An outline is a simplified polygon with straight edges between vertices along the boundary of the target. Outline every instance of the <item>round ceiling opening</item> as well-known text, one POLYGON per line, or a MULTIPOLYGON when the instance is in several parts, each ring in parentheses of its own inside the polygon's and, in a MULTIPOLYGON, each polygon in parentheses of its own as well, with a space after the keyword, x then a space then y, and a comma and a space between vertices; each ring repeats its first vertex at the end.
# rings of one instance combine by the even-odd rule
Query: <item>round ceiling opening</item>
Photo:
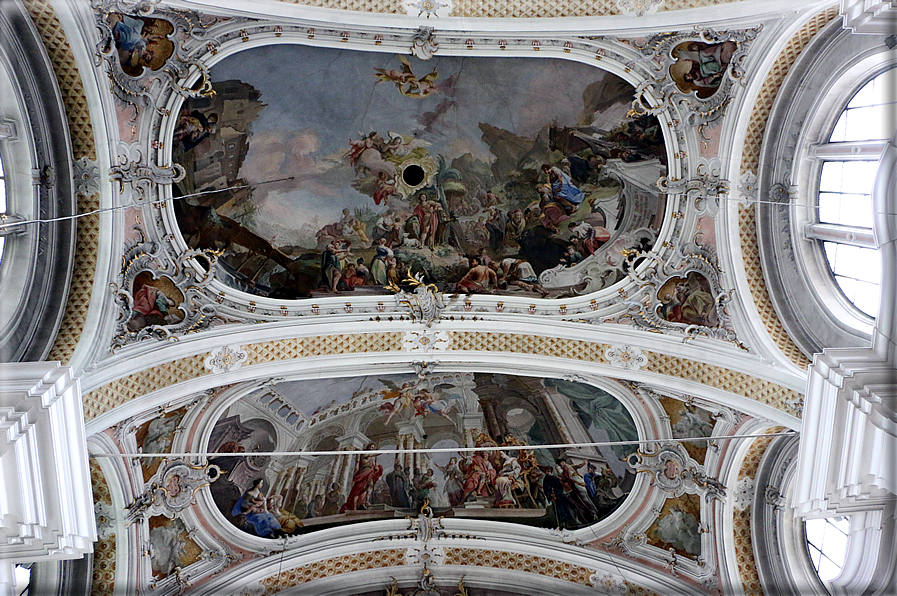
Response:
POLYGON ((403 169, 402 176, 404 183, 410 187, 416 187, 422 184, 425 177, 425 173, 422 167, 416 164, 412 164, 403 169))

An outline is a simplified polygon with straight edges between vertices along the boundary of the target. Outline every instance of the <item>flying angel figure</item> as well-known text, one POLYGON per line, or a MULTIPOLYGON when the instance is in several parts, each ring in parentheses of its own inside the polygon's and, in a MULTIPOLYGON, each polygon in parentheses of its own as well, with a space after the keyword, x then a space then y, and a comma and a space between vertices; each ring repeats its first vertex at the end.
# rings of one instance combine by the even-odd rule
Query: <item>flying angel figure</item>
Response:
POLYGON ((437 91, 438 87, 436 81, 439 73, 435 70, 421 78, 413 74, 410 63, 404 56, 399 56, 399 59, 402 64, 402 71, 388 69, 374 68, 376 72, 375 77, 378 79, 377 84, 380 82, 391 82, 396 85, 402 95, 409 97, 420 98, 426 97, 437 91))

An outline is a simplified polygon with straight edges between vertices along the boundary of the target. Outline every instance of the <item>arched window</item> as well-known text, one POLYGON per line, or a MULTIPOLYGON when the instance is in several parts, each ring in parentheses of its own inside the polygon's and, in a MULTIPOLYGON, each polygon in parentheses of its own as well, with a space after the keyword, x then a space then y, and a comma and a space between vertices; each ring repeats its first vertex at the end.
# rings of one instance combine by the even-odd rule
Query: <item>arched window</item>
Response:
POLYGON ((837 19, 816 36, 798 58, 779 90, 768 120, 757 175, 757 233, 764 274, 771 301, 787 333, 808 357, 827 349, 868 346, 878 316, 882 275, 880 216, 873 212, 873 203, 882 205, 880 163, 895 129, 895 98, 892 93, 897 77, 897 55, 888 49, 883 36, 853 34, 837 19))
POLYGON ((879 307, 881 265, 872 230, 872 189, 878 168, 878 159, 894 130, 895 99, 893 91, 897 82, 897 69, 891 69, 877 75, 862 86, 847 103, 834 126, 827 142, 814 145, 809 154, 821 161, 817 199, 818 211, 816 221, 806 227, 806 237, 819 241, 835 281, 846 299, 869 317, 875 317, 879 307))
POLYGON ((806 520, 805 526, 806 541, 810 559, 813 566, 822 581, 828 582, 836 578, 840 573, 845 559, 849 529, 849 520, 845 517, 806 520))

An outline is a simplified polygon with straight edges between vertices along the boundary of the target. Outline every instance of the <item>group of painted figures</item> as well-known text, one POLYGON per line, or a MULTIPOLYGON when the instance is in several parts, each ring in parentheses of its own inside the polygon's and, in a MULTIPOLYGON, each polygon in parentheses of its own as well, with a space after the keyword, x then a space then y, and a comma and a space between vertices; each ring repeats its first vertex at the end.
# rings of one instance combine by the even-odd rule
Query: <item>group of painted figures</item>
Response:
MULTIPOLYGON (((524 209, 501 210, 502 201, 491 191, 483 191, 481 199, 459 200, 448 201, 426 193, 419 194, 413 211, 403 214, 389 207, 371 223, 366 223, 345 208, 339 220, 323 227, 317 231, 318 246, 321 251, 321 289, 331 292, 353 291, 361 286, 385 286, 399 283, 414 265, 399 257, 396 252, 423 254, 424 260, 459 254, 456 264, 465 267, 457 273, 460 277, 448 290, 464 293, 487 293, 516 288, 546 296, 548 292, 540 285, 536 269, 520 253, 520 238, 533 227, 543 227, 548 236, 561 233, 561 225, 567 222, 563 231, 569 238, 555 260, 539 265, 571 266, 583 261, 609 239, 612 234, 604 227, 605 217, 592 216, 592 210, 573 221, 572 216, 586 200, 586 193, 579 189, 571 177, 569 160, 559 166, 542 165, 546 182, 535 186, 541 199, 524 209), (356 247, 361 251, 375 251, 369 261, 353 252, 356 247), (458 216, 477 215, 461 221, 458 216)), ((379 203, 377 191, 373 199, 379 203)))
POLYGON ((368 510, 419 509, 427 502, 439 508, 460 508, 469 503, 479 509, 529 509, 529 517, 543 518, 546 525, 567 528, 578 528, 603 519, 624 499, 625 493, 619 489, 620 480, 606 465, 589 461, 573 462, 569 457, 559 456, 551 466, 540 462, 533 451, 508 434, 501 446, 510 449, 488 450, 500 446, 484 432, 476 439, 476 447, 484 449, 451 458, 444 466, 434 463, 412 468, 403 464, 397 456, 392 470, 385 474, 376 453, 359 455, 348 495, 344 495, 338 483, 332 481, 325 492, 311 495, 300 490, 292 507, 285 509, 283 495, 264 496, 261 479, 256 479, 234 504, 231 512, 235 523, 244 530, 262 537, 277 538, 296 533, 306 520, 368 510), (434 466, 442 476, 440 489, 434 466))

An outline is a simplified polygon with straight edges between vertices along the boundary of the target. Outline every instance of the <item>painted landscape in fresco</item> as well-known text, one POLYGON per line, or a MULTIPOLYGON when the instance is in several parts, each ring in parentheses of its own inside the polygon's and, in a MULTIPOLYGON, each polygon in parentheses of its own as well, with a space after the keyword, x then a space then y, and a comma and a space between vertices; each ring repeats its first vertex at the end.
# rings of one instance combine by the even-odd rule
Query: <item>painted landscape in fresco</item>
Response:
POLYGON ((530 446, 568 442, 564 437, 580 437, 580 442, 637 440, 635 423, 621 402, 601 389, 577 382, 493 374, 445 373, 418 378, 414 375, 282 382, 239 400, 222 415, 212 432, 208 450, 220 454, 209 460, 222 468, 222 477, 209 486, 219 510, 228 521, 251 535, 273 538, 309 532, 340 524, 408 516, 428 502, 437 515, 505 521, 545 527, 580 528, 602 520, 624 501, 634 483, 634 474, 623 461, 635 446, 535 449, 530 446), (443 448, 448 451, 429 454, 396 454, 247 457, 235 454, 269 451, 275 445, 288 445, 290 451, 318 451, 443 448), (455 452, 458 447, 514 446, 510 451, 455 452))
POLYGON ((581 63, 554 59, 436 57, 425 62, 410 57, 289 45, 250 49, 228 58, 211 69, 215 96, 188 100, 179 115, 172 140, 173 158, 188 171, 175 194, 205 193, 173 202, 181 231, 190 247, 224 250, 215 274, 230 286, 249 293, 283 299, 389 293, 384 287, 414 273, 448 292, 560 297, 595 291, 622 279, 628 266, 623 249, 652 247, 662 223, 666 200, 655 184, 666 171, 666 151, 660 126, 654 117, 628 117, 635 89, 617 76, 581 63))

